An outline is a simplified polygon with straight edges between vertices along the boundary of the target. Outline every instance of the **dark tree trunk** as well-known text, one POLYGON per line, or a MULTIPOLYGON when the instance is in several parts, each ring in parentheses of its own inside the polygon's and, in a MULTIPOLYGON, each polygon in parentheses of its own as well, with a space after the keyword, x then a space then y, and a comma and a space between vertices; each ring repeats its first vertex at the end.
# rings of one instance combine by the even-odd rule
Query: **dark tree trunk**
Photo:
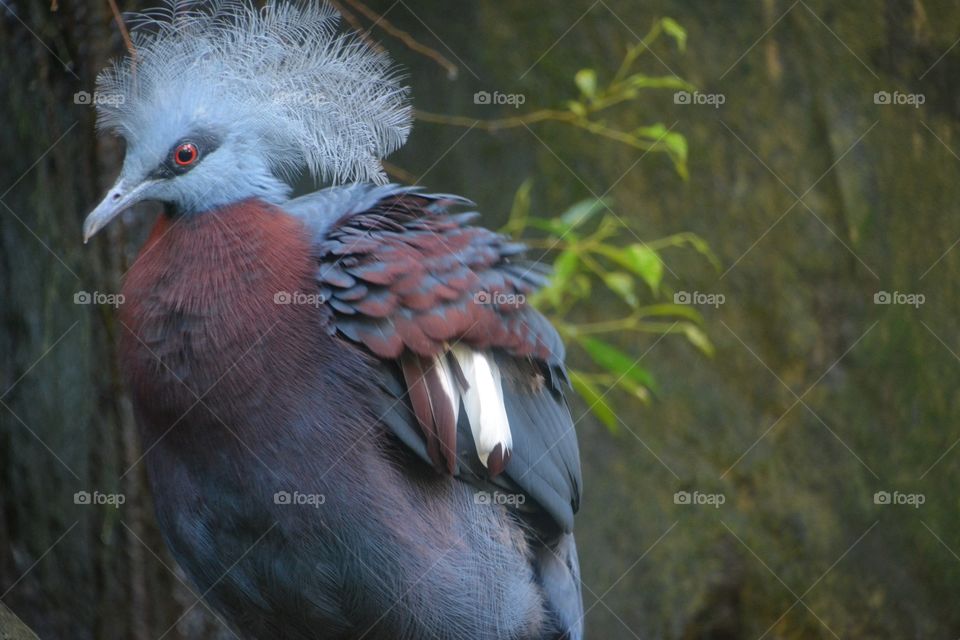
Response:
MULTIPOLYGON (((173 567, 155 527, 138 446, 128 400, 119 382, 114 351, 118 328, 110 307, 81 303, 83 293, 117 291, 129 252, 119 224, 107 237, 84 248, 79 230, 83 217, 115 174, 121 151, 115 140, 95 137, 95 110, 77 92, 92 92, 96 72, 123 47, 107 2, 5 1, 0 8, 0 72, 2 96, 0 184, 0 354, 0 598, 43 638, 156 638, 169 629, 195 599, 168 567, 173 567), (77 504, 75 493, 122 494, 124 505, 77 504)), ((203 605, 195 607, 165 638, 210 636, 203 605)), ((10 622, 0 616, 0 637, 17 637, 10 622)))

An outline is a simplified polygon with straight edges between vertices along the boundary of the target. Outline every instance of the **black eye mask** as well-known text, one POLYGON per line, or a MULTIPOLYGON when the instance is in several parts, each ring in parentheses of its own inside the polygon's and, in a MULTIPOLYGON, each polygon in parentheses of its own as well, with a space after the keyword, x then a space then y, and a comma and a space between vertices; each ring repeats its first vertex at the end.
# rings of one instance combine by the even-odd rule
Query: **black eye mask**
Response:
POLYGON ((186 173, 200 164, 206 156, 214 152, 222 144, 222 139, 218 136, 208 133, 200 133, 186 136, 173 145, 165 155, 164 159, 147 177, 151 179, 170 179, 186 173), (179 164, 176 160, 177 155, 183 155, 178 151, 183 146, 189 144, 196 148, 196 159, 188 164, 179 164))

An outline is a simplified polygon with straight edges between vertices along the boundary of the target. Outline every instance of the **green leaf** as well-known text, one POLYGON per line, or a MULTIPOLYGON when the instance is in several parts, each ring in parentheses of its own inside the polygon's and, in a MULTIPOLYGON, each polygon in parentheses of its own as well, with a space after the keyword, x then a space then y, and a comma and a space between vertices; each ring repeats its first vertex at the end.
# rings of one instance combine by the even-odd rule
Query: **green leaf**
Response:
POLYGON ((686 139, 684 135, 677 132, 670 131, 662 123, 657 124, 645 127, 641 127, 635 130, 636 135, 649 139, 665 146, 671 154, 674 154, 686 160, 688 153, 688 147, 686 139))
POLYGON ((526 223, 529 228, 544 231, 554 236, 563 236, 571 243, 578 239, 577 234, 568 231, 567 227, 557 218, 547 219, 531 216, 527 219, 526 223))
POLYGON ((643 306, 637 310, 642 317, 675 317, 684 318, 698 324, 703 324, 703 317, 693 306, 670 303, 643 306))
POLYGON ((577 253, 571 250, 565 250, 558 256, 554 262, 554 281, 559 281, 564 282, 569 279, 576 269, 579 262, 579 257, 577 253))
POLYGON ((705 257, 714 267, 719 272, 722 268, 719 259, 713 252, 705 240, 696 234, 688 231, 687 233, 677 234, 677 238, 682 242, 686 242, 699 253, 705 257))
POLYGON ((568 249, 560 253, 553 263, 553 275, 548 286, 541 290, 540 294, 546 297, 553 306, 559 306, 569 281, 576 271, 579 264, 579 257, 576 252, 568 249))
POLYGON ((558 217, 558 219, 565 231, 574 229, 580 226, 608 207, 607 201, 603 199, 588 199, 577 202, 558 217))
POLYGON ((697 326, 690 324, 683 324, 683 331, 688 341, 703 353, 709 357, 714 355, 715 350, 708 336, 697 326))
POLYGON ((660 20, 661 26, 666 34, 674 39, 680 51, 685 51, 687 36, 687 32, 681 25, 671 18, 665 17, 660 20))
POLYGON ((596 72, 592 69, 580 69, 575 75, 575 84, 584 96, 591 99, 596 96, 597 80, 596 72))
POLYGON ((580 117, 584 117, 588 114, 586 108, 581 102, 575 101, 568 101, 567 104, 568 109, 576 115, 580 117))
POLYGON ((636 383, 627 377, 618 378, 617 385, 628 393, 635 397, 645 405, 649 405, 651 398, 650 391, 645 387, 636 383))
POLYGON ((576 273, 572 279, 568 288, 568 290, 575 298, 579 299, 584 298, 589 296, 592 288, 592 283, 590 277, 584 273, 576 273))
POLYGON ((684 179, 689 178, 686 165, 688 157, 688 146, 685 135, 668 130, 662 123, 653 125, 636 129, 633 134, 654 141, 658 146, 662 145, 673 161, 676 169, 684 179))
POLYGON ((653 391, 657 392, 657 385, 652 375, 637 363, 635 359, 624 353, 614 346, 604 341, 588 336, 581 336, 576 339, 595 362, 620 378, 628 379, 653 391))
POLYGON ((654 294, 658 293, 663 274, 664 265, 656 251, 641 243, 635 243, 625 248, 621 253, 623 257, 622 263, 633 271, 645 281, 654 294))
POLYGON ((583 398, 587 404, 590 411, 613 433, 618 433, 620 428, 616 414, 606 401, 603 395, 595 385, 584 377, 578 372, 574 370, 570 370, 571 383, 574 388, 583 398))
POLYGON ((533 178, 528 178, 521 183, 515 194, 508 221, 501 230, 503 233, 517 237, 525 230, 529 214, 531 203, 531 192, 533 184, 533 178))
POLYGON ((693 91, 697 88, 690 83, 676 76, 650 76, 641 73, 637 73, 628 77, 623 81, 623 85, 631 89, 666 88, 680 90, 693 91))
POLYGON ((620 296, 626 303, 632 307, 636 307, 639 302, 635 294, 633 277, 627 273, 623 272, 612 272, 605 275, 603 279, 605 283, 609 288, 620 296))

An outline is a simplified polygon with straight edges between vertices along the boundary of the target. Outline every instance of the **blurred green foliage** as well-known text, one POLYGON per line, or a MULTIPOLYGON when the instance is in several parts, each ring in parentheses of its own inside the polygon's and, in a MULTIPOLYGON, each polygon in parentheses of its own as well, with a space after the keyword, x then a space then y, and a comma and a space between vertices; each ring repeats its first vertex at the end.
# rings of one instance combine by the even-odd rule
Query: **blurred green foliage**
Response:
POLYGON ((687 166, 688 150, 686 137, 659 122, 624 131, 606 121, 614 107, 639 107, 646 91, 654 89, 693 91, 696 87, 676 75, 649 75, 636 69, 638 60, 653 44, 664 36, 670 37, 681 51, 685 49, 687 33, 677 22, 669 18, 661 18, 656 21, 643 39, 628 47, 619 66, 607 83, 601 85, 601 75, 593 68, 580 69, 574 76, 574 84, 580 93, 576 98, 568 100, 563 108, 541 108, 516 116, 487 120, 438 114, 417 110, 416 117, 422 121, 495 131, 549 121, 562 122, 582 129, 599 137, 615 141, 646 152, 666 153, 671 159, 678 174, 685 179, 689 176, 687 166))
POLYGON ((625 221, 613 211, 606 200, 594 198, 575 203, 560 215, 548 218, 530 215, 532 180, 527 179, 516 192, 509 219, 502 231, 525 241, 533 250, 541 250, 540 260, 552 254, 553 274, 549 285, 537 293, 530 302, 549 317, 568 344, 574 344, 583 349, 595 367, 591 370, 570 368, 572 384, 594 414, 614 433, 619 430, 619 421, 604 390, 617 389, 647 404, 657 390, 656 377, 639 363, 643 355, 626 352, 611 342, 608 336, 637 345, 652 335, 680 334, 707 356, 713 355, 713 345, 703 329, 703 317, 693 306, 668 301, 673 292, 662 280, 666 268, 664 252, 669 249, 694 250, 719 268, 719 262, 703 239, 692 233, 680 233, 647 242, 639 239, 625 221), (617 302, 600 322, 581 322, 573 319, 578 306, 595 304, 599 297, 598 287, 609 291, 617 302))
MULTIPOLYGON (((565 341, 584 350, 595 367, 591 369, 570 368, 571 382, 593 413, 611 432, 619 431, 619 420, 607 395, 614 388, 646 404, 657 391, 656 376, 640 364, 642 354, 625 351, 611 341, 611 336, 639 345, 652 336, 679 333, 708 357, 715 350, 703 327, 703 316, 692 306, 669 301, 673 291, 664 284, 665 249, 694 250, 719 268, 719 262, 700 235, 680 233, 649 241, 642 241, 605 198, 590 198, 575 203, 558 216, 542 217, 531 215, 531 178, 517 189, 508 221, 502 231, 526 242, 533 249, 543 250, 538 260, 550 257, 554 268, 551 283, 530 301, 555 324, 565 341), (602 322, 579 322, 573 319, 577 308, 597 301, 598 289, 611 291, 617 302, 602 322)), ((644 38, 628 47, 617 69, 609 75, 592 68, 581 68, 572 79, 580 95, 566 102, 565 109, 538 109, 519 116, 480 122, 482 128, 493 130, 552 120, 574 125, 602 139, 615 141, 643 151, 668 154, 679 177, 688 179, 686 137, 659 122, 625 131, 608 123, 607 118, 614 107, 639 107, 649 90, 694 91, 694 85, 674 75, 651 75, 637 70, 638 60, 661 37, 670 38, 681 52, 686 49, 687 33, 674 19, 657 18, 644 38)), ((448 124, 478 126, 475 119, 419 113, 419 118, 448 124)))
POLYGON ((695 86, 674 75, 662 75, 652 76, 634 69, 638 60, 662 35, 672 38, 681 51, 685 50, 687 35, 685 30, 671 18, 657 19, 644 38, 628 48, 619 67, 607 84, 601 86, 598 72, 592 68, 581 69, 575 74, 574 81, 580 92, 578 99, 569 101, 567 105, 569 121, 590 132, 646 151, 664 152, 669 155, 677 171, 685 180, 688 176, 687 163, 688 150, 686 138, 681 134, 671 131, 661 123, 639 127, 630 131, 623 131, 609 126, 603 119, 604 112, 615 106, 627 104, 640 100, 647 89, 665 89, 693 91, 695 86))

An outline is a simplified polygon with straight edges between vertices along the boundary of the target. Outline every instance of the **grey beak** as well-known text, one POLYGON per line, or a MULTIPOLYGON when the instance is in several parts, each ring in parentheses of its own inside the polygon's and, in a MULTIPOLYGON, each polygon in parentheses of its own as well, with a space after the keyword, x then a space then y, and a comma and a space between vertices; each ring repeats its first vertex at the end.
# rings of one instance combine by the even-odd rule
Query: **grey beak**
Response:
POLYGON ((83 239, 84 243, 105 226, 118 215, 131 206, 141 201, 143 192, 154 181, 148 180, 130 187, 122 175, 116 183, 92 212, 86 218, 83 225, 83 239))

